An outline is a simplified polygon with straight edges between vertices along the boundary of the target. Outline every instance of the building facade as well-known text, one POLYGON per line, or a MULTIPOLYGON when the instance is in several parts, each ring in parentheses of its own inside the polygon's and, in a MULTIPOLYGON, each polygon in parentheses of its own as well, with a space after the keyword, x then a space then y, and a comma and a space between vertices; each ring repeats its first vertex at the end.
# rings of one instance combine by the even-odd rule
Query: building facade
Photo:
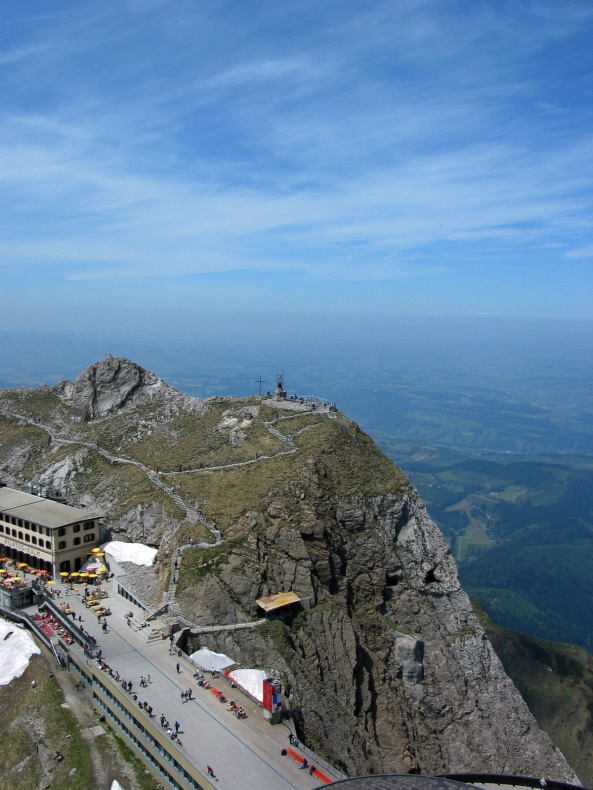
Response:
POLYGON ((66 505, 44 498, 25 493, 3 486, 0 490, 0 552, 2 557, 26 563, 33 568, 46 571, 55 578, 62 572, 78 571, 86 561, 93 549, 99 545, 99 516, 82 509, 66 505))

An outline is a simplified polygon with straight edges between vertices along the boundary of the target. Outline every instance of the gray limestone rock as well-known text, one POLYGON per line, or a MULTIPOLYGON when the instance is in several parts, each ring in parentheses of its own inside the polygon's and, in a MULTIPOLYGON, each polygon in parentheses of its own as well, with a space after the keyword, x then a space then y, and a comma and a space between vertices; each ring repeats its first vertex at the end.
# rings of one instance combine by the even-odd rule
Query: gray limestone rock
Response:
POLYGON ((145 395, 150 391, 159 391, 166 387, 163 381, 134 363, 122 358, 110 358, 85 368, 76 380, 70 409, 66 419, 66 424, 75 425, 104 416, 124 406, 141 389, 145 395))
MULTIPOLYGON (((243 611, 254 617, 253 598, 291 588, 300 595, 312 590, 311 608, 284 624, 278 621, 245 634, 240 631, 200 636, 200 643, 242 660, 279 671, 288 687, 300 735, 315 749, 349 774, 420 771, 424 773, 469 772, 544 775, 566 781, 579 781, 549 738, 542 732, 504 671, 459 584, 456 565, 445 542, 412 486, 404 492, 364 501, 360 496, 336 502, 332 517, 302 505, 302 522, 293 513, 290 526, 269 527, 264 538, 251 538, 220 573, 228 586, 206 580, 186 594, 192 608, 228 623, 228 610, 239 602, 243 611), (232 597, 224 606, 218 596, 228 594, 232 586, 232 597), (221 612, 212 611, 214 599, 221 612)), ((268 519, 280 518, 283 511, 277 490, 268 519)))

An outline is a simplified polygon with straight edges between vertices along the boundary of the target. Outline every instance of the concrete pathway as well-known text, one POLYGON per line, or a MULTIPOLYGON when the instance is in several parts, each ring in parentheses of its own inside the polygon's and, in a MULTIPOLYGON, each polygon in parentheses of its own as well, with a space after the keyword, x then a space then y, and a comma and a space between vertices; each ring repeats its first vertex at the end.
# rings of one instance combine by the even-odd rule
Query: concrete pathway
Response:
POLYGON ((143 623, 143 611, 113 591, 114 583, 109 581, 104 587, 111 596, 103 602, 113 610, 108 620, 109 630, 104 635, 95 615, 82 604, 82 595, 68 591, 64 585, 59 585, 61 602, 66 600, 77 614, 82 614, 84 628, 96 638, 103 652, 102 659, 124 679, 131 680, 139 701, 146 701, 153 709, 157 726, 162 712, 172 725, 177 721, 181 724, 179 736, 184 746, 179 749, 203 774, 208 763, 213 766, 220 788, 252 790, 287 790, 291 788, 309 790, 319 786, 319 781, 298 767, 294 761, 281 755, 281 749, 288 747, 289 730, 281 725, 271 726, 264 720, 262 710, 237 690, 231 690, 226 680, 218 678, 213 684, 228 698, 230 694, 248 713, 247 720, 239 720, 209 691, 198 686, 194 676, 195 668, 187 658, 170 654, 169 640, 147 641, 151 628, 139 628, 127 625, 127 612, 134 612, 131 622, 143 623), (181 692, 190 688, 194 697, 191 702, 182 702, 181 692), (147 688, 140 687, 140 678, 149 676, 151 681, 147 688))

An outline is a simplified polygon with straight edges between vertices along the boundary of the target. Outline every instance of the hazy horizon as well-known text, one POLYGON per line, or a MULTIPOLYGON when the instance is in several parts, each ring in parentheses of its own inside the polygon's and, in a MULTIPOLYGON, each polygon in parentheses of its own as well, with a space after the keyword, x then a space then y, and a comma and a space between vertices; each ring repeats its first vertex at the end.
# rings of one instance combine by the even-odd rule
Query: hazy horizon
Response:
POLYGON ((15 330, 0 335, 0 387, 52 385, 67 378, 74 381, 84 368, 110 355, 125 357, 147 369, 181 391, 197 397, 253 395, 258 392, 261 375, 263 392, 274 389, 277 372, 282 371, 287 392, 328 398, 378 440, 385 437, 405 437, 483 452, 543 452, 547 451, 593 453, 593 322, 415 316, 385 317, 356 317, 275 315, 259 322, 256 316, 209 315, 183 331, 176 325, 167 334, 153 327, 122 336, 106 329, 104 337, 15 330))

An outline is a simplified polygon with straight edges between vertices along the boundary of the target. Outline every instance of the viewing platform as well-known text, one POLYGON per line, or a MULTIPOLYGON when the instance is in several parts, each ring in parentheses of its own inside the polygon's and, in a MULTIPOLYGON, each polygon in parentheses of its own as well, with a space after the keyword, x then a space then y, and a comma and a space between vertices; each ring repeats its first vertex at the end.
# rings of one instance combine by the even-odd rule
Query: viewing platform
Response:
MULTIPOLYGON (((68 668, 78 673, 95 706, 108 722, 128 743, 151 771, 165 786, 185 790, 219 788, 253 790, 310 790, 320 786, 320 781, 287 755, 290 730, 282 725, 271 726, 264 719, 261 708, 235 689, 222 677, 208 678, 210 685, 221 693, 217 696, 198 686, 194 667, 185 655, 179 656, 167 639, 153 639, 155 621, 143 628, 144 611, 117 594, 116 580, 110 580, 101 587, 108 592, 110 612, 105 630, 95 614, 83 602, 83 594, 59 584, 60 598, 49 603, 52 612, 57 612, 58 603, 67 605, 70 615, 61 615, 60 624, 70 622, 69 634, 77 638, 81 627, 94 641, 86 640, 86 647, 77 639, 60 647, 68 668), (228 699, 231 694, 247 713, 247 719, 237 719, 219 699, 220 694, 228 699), (179 743, 169 737, 160 724, 161 713, 172 724, 179 722, 179 743), (191 689, 192 700, 186 701, 180 693, 191 689), (206 774, 208 764, 214 769, 215 781, 206 774), (123 680, 132 682, 131 691, 122 687, 123 680), (140 685, 141 677, 148 678, 146 688, 140 685), (144 701, 152 710, 152 717, 143 706, 144 701)), ((19 614, 37 618, 37 606, 19 610, 19 614)), ((331 773, 323 766, 323 774, 330 782, 339 779, 338 773, 331 773)))

